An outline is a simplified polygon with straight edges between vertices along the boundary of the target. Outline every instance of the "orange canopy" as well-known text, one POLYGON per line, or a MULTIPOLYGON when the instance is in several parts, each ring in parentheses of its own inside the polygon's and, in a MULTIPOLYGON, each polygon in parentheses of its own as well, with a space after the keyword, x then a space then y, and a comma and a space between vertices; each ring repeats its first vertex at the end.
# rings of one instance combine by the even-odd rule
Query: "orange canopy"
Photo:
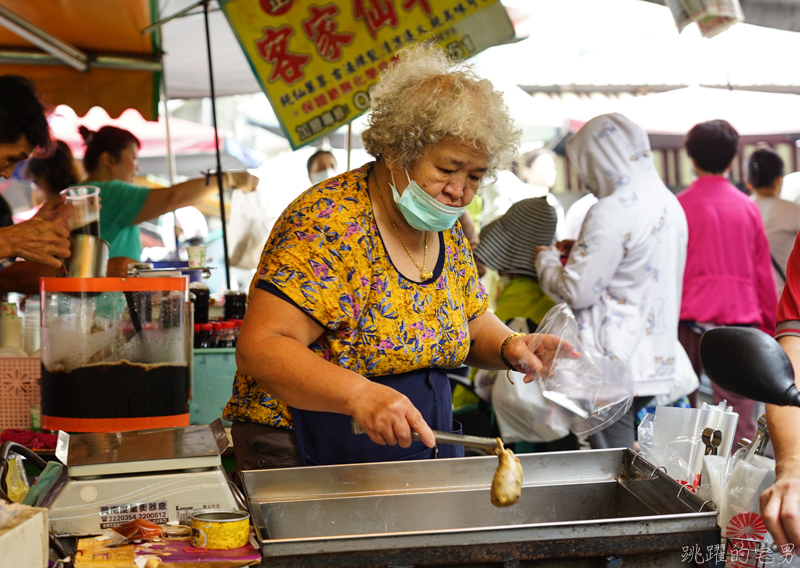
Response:
POLYGON ((0 74, 19 74, 34 80, 45 101, 54 107, 59 104, 65 104, 73 108, 78 115, 84 115, 94 106, 101 106, 113 117, 118 117, 126 108, 135 108, 148 120, 157 119, 157 105, 161 76, 156 34, 142 35, 141 30, 151 24, 151 2, 147 0, 37 0, 2 0, 2 6, 37 27, 91 56, 88 71, 80 71, 63 63, 9 29, 0 26, 0 74), (35 57, 40 55, 38 63, 30 64, 35 57), (130 61, 142 62, 131 67, 130 61))

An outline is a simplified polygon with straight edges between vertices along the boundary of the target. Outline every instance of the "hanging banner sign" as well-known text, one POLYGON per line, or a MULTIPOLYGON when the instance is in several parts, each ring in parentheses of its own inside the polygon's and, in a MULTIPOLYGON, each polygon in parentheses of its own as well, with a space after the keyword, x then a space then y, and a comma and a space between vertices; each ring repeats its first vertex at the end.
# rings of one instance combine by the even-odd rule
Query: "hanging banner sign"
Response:
POLYGON ((296 149, 341 127, 369 109, 369 89, 378 81, 380 72, 387 67, 398 49, 409 43, 434 39, 460 59, 465 59, 514 36, 514 29, 500 0, 218 0, 264 92, 267 96, 292 146, 296 149))

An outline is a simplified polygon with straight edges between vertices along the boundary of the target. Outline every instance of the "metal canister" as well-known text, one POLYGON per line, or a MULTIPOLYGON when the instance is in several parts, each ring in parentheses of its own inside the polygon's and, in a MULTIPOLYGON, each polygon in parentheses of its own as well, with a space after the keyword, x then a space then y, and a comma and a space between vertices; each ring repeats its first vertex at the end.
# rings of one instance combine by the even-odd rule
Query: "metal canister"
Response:
POLYGON ((249 513, 242 511, 231 511, 203 510, 191 515, 191 524, 192 532, 191 541, 194 547, 203 547, 209 549, 231 549, 240 548, 246 545, 249 539, 249 513))

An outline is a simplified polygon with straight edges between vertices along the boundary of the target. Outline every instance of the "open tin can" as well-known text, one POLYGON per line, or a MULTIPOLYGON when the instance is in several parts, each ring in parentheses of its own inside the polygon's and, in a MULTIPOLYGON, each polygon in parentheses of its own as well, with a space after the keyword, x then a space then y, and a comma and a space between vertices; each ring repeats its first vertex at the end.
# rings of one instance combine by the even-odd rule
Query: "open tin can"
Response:
POLYGON ((192 532, 191 541, 193 546, 211 549, 231 549, 240 548, 246 545, 249 539, 249 513, 242 511, 203 510, 191 515, 191 524, 192 532))

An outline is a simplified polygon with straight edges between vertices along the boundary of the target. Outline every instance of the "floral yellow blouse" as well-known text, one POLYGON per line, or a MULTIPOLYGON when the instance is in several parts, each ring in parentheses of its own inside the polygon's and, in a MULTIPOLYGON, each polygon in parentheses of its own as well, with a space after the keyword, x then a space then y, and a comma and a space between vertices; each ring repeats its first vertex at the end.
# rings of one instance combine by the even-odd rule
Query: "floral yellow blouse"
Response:
MULTIPOLYGON (((466 358, 470 346, 468 322, 486 311, 489 299, 479 281, 471 250, 459 224, 440 234, 440 255, 431 279, 422 283, 410 281, 398 273, 388 257, 375 221, 366 182, 371 163, 310 188, 291 204, 276 223, 262 254, 260 265, 250 288, 250 296, 257 287, 281 296, 303 310, 325 328, 323 335, 308 347, 328 361, 368 377, 396 374, 430 367, 451 368, 460 365, 466 358)), ((251 377, 236 372, 232 395, 222 415, 229 421, 261 423, 291 429, 291 414, 286 404, 263 391, 251 377)))

